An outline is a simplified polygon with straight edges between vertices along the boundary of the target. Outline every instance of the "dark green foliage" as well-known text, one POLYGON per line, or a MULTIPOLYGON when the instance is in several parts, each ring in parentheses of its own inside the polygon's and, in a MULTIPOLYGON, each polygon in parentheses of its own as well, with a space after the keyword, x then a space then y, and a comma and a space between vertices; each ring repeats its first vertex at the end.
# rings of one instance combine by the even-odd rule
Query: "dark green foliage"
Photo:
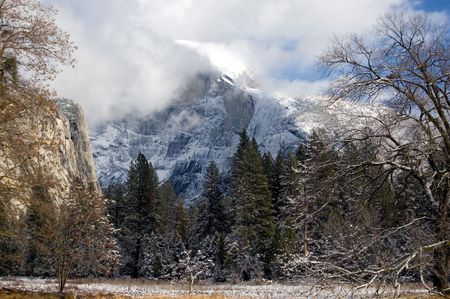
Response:
POLYGON ((117 228, 121 227, 121 226, 126 215, 125 212, 125 192, 126 186, 120 183, 111 183, 108 187, 104 192, 105 197, 109 199, 110 201, 108 206, 108 210, 107 210, 109 218, 112 224, 117 228))
POLYGON ((143 242, 145 237, 150 236, 151 233, 157 233, 161 228, 161 224, 159 212, 160 197, 158 187, 158 178, 156 172, 145 156, 140 153, 135 161, 132 162, 128 173, 128 179, 126 185, 126 192, 124 204, 124 218, 121 227, 119 242, 120 241, 123 257, 122 273, 136 277, 140 276, 140 268, 142 264, 144 243, 143 242))
POLYGON ((224 207, 224 196, 221 187, 221 177, 218 169, 215 163, 211 161, 206 171, 201 200, 199 206, 199 212, 197 222, 197 238, 201 240, 207 236, 211 236, 216 233, 225 233, 227 229, 224 207))
POLYGON ((170 279, 174 278, 174 272, 178 266, 178 262, 180 252, 185 251, 185 246, 188 236, 189 218, 182 199, 177 198, 172 186, 169 182, 165 182, 158 190, 158 201, 156 204, 155 212, 160 222, 160 228, 148 234, 142 234, 141 238, 141 254, 138 266, 138 276, 142 277, 151 278, 170 279))
POLYGON ((277 217, 279 221, 283 222, 287 221, 293 209, 293 205, 297 202, 302 193, 303 189, 301 173, 302 171, 295 155, 289 152, 286 156, 277 158, 277 167, 279 174, 278 179, 279 189, 275 209, 277 212, 277 217))
POLYGON ((180 240, 184 243, 188 242, 187 241, 187 238, 189 222, 188 215, 183 200, 179 199, 176 203, 174 214, 173 230, 175 233, 176 238, 180 240))
POLYGON ((167 183, 162 184, 160 188, 160 194, 161 216, 161 224, 162 228, 161 232, 165 235, 168 235, 174 232, 174 227, 175 213, 178 201, 177 196, 170 182, 165 182, 167 183))
MULTIPOLYGON (((267 177, 264 171, 262 159, 256 147, 254 142, 250 142, 245 130, 241 135, 241 139, 238 147, 233 159, 231 183, 231 191, 235 208, 234 235, 238 243, 239 249, 238 255, 242 257, 252 255, 260 255, 263 262, 270 263, 266 257, 266 252, 271 246, 275 230, 275 219, 270 190, 267 177)), ((246 270, 242 274, 252 276, 253 274, 246 270)))
POLYGON ((165 238, 175 238, 185 242, 187 241, 187 236, 189 221, 186 209, 184 206, 184 202, 181 198, 177 198, 172 186, 169 182, 165 182, 160 188, 160 199, 161 197, 160 211, 162 227, 161 234, 165 236, 165 238))
POLYGON ((221 188, 222 180, 219 170, 214 162, 210 162, 205 174, 205 180, 203 186, 202 196, 197 206, 193 225, 192 227, 193 235, 190 241, 190 246, 195 252, 199 250, 214 263, 212 276, 215 281, 224 281, 226 278, 225 262, 227 253, 225 248, 226 244, 225 236, 230 231, 228 218, 226 209, 227 205, 221 188))

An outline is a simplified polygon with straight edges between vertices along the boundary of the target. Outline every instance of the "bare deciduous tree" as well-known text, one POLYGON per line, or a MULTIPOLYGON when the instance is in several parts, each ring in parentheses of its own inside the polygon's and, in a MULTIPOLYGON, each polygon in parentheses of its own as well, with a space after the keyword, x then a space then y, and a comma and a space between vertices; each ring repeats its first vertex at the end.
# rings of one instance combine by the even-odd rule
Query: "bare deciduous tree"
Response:
POLYGON ((0 79, 3 82, 14 78, 17 71, 22 76, 27 75, 31 80, 53 79, 60 64, 74 64, 72 54, 75 48, 68 35, 57 26, 55 22, 54 16, 56 12, 51 6, 42 4, 39 0, 1 0, 0 5, 0 79))
POLYGON ((108 220, 106 213, 106 200, 93 188, 89 189, 79 181, 73 181, 72 188, 69 197, 65 199, 63 204, 60 208, 58 223, 58 229, 55 240, 55 262, 56 274, 58 279, 59 291, 63 292, 64 288, 69 277, 105 276, 110 277, 118 267, 120 255, 116 239, 114 237, 116 231, 108 220))
POLYGON ((359 169, 374 167, 383 172, 385 178, 393 181, 401 175, 410 176, 418 182, 426 196, 431 217, 430 224, 433 231, 426 243, 419 247, 409 257, 398 262, 396 266, 379 270, 375 275, 388 272, 400 272, 406 268, 425 251, 432 256, 432 268, 435 276, 434 285, 438 291, 450 292, 448 279, 450 258, 449 225, 450 171, 450 98, 450 62, 449 31, 447 26, 439 26, 423 15, 407 15, 395 13, 381 17, 375 29, 375 34, 369 42, 356 34, 346 39, 335 38, 330 48, 320 58, 320 65, 327 75, 335 76, 329 91, 332 100, 350 99, 361 101, 383 102, 389 106, 381 116, 372 118, 371 122, 376 125, 372 131, 351 130, 345 133, 348 140, 357 140, 370 139, 381 148, 377 161, 365 161, 351 168, 354 173, 359 169))
POLYGON ((0 5, 0 139, 0 155, 2 159, 0 165, 0 182, 6 182, 2 187, 12 187, 18 182, 17 177, 19 173, 25 175, 24 165, 37 156, 38 151, 42 144, 38 144, 33 135, 39 134, 36 120, 38 115, 55 113, 53 105, 48 102, 49 92, 39 86, 45 80, 53 79, 60 65, 73 65, 74 61, 72 55, 75 48, 67 34, 57 27, 54 18, 56 12, 51 6, 45 5, 37 0, 1 0, 0 5))
MULTIPOLYGON (((0 0, 0 210, 5 220, 15 225, 0 228, 0 241, 11 239, 16 235, 15 228, 20 207, 26 207, 29 196, 32 185, 43 185, 50 188, 56 181, 50 176, 53 165, 42 165, 44 153, 55 152, 57 144, 55 139, 56 131, 42 129, 46 119, 55 119, 56 113, 56 107, 50 100, 50 93, 44 86, 44 81, 53 79, 60 65, 73 65, 72 53, 75 49, 67 34, 57 27, 54 18, 56 12, 51 6, 45 5, 37 0, 0 0)), ((0 245, 0 256, 4 253, 4 248, 0 245)))
POLYGON ((39 116, 43 118, 56 114, 55 106, 49 101, 50 93, 41 85, 46 80, 53 79, 60 65, 73 65, 74 61, 72 55, 75 48, 67 34, 57 27, 54 18, 56 12, 51 6, 45 5, 37 0, 0 0, 0 159, 0 195, 7 197, 17 192, 17 188, 21 183, 38 177, 37 171, 30 161, 36 160, 45 145, 40 140, 39 116))

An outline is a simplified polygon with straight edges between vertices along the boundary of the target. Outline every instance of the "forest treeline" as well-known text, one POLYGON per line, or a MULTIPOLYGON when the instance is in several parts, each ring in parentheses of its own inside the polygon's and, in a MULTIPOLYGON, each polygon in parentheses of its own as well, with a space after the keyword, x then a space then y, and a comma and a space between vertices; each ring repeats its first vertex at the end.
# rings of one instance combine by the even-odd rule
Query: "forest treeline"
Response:
POLYGON ((449 293, 450 244, 450 58, 448 25, 436 24, 425 15, 393 13, 380 17, 369 40, 357 35, 334 39, 328 49, 319 58, 319 66, 332 80, 327 92, 330 102, 354 100, 367 103, 369 112, 354 111, 347 128, 318 129, 310 134, 295 153, 279 153, 275 158, 259 151, 257 143, 243 132, 227 173, 221 173, 213 161, 206 170, 202 196, 188 208, 167 182, 161 185, 153 166, 142 154, 131 164, 126 183, 111 186, 101 195, 92 183, 73 178, 69 190, 58 190, 63 183, 52 176, 52 165, 41 165, 41 157, 57 148, 56 143, 40 141, 37 114, 54 115, 53 95, 46 83, 55 77, 61 65, 74 66, 73 52, 76 48, 67 34, 55 24, 55 9, 36 0, 6 0, 0 2, 0 167, 0 275, 17 275, 58 277, 61 292, 68 277, 117 277, 122 276, 167 279, 206 279, 219 282, 259 279, 296 280, 304 277, 347 282, 360 287, 391 282, 397 288, 404 281, 420 281, 425 288, 442 293, 449 293))
MULTIPOLYGON (((377 278, 389 281, 416 281, 420 279, 419 271, 425 271, 425 277, 439 282, 432 262, 420 269, 416 267, 405 268, 397 272, 387 271, 424 244, 428 244, 434 233, 433 214, 416 179, 410 176, 397 176, 394 182, 387 178, 390 174, 378 169, 362 168, 356 171, 353 165, 377 160, 380 148, 368 140, 336 142, 340 136, 324 129, 318 129, 294 152, 280 153, 274 158, 269 153, 261 154, 255 141, 250 139, 244 131, 232 160, 229 172, 221 174, 216 164, 211 162, 205 172, 202 194, 198 201, 186 207, 182 198, 177 197, 169 181, 160 185, 156 171, 142 153, 131 163, 126 183, 111 184, 104 193, 106 200, 78 184, 71 192, 72 196, 62 206, 61 215, 56 217, 54 204, 45 188, 36 186, 28 209, 19 225, 10 224, 11 237, 4 238, 0 248, 2 253, 1 275, 59 276, 58 271, 68 271, 67 277, 136 277, 171 280, 186 279, 206 279, 217 282, 260 279, 283 280, 297 280, 301 278, 335 279, 361 284, 373 278, 374 269, 387 270, 377 278)), ((424 259, 433 260, 433 252, 422 252, 424 259)))
MULTIPOLYGON (((362 284, 373 277, 373 269, 386 269, 386 273, 378 278, 386 280, 416 281, 420 278, 416 267, 395 273, 387 270, 433 237, 433 212, 429 207, 418 182, 411 175, 397 176, 394 182, 387 178, 390 174, 378 169, 363 168, 355 170, 352 165, 378 160, 380 148, 369 140, 337 142, 339 135, 320 128, 311 134, 308 140, 299 145, 297 152, 279 153, 274 159, 269 153, 261 154, 255 140, 251 140, 244 131, 232 160, 229 172, 221 174, 213 161, 206 170, 202 195, 197 202, 186 208, 168 182, 158 188, 158 179, 155 170, 141 153, 131 166, 126 184, 112 185, 106 193, 112 200, 109 209, 110 218, 118 231, 117 236, 122 255, 122 261, 117 274, 135 277, 174 279, 192 277, 220 282, 259 279, 295 280, 306 277, 339 279, 362 284)), ((438 282, 432 262, 429 267, 423 267, 427 278, 438 282)))

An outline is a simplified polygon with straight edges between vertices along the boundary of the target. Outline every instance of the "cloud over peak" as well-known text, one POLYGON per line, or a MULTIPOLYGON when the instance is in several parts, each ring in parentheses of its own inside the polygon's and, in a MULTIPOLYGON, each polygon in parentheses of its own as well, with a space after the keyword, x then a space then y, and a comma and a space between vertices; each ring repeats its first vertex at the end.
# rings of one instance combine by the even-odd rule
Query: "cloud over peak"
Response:
MULTIPOLYGON (((250 68, 266 89, 273 90, 282 90, 293 95, 309 94, 319 92, 327 82, 319 80, 314 68, 316 56, 325 49, 332 34, 347 34, 353 32, 366 34, 380 15, 393 10, 413 11, 416 7, 417 0, 344 0, 336 1, 282 0, 278 1, 268 0, 98 0, 46 0, 59 9, 58 23, 71 34, 79 49, 77 53, 78 66, 73 70, 65 70, 53 84, 60 95, 73 98, 83 105, 91 122, 99 121, 134 111, 144 114, 159 110, 169 103, 178 89, 196 74, 209 71, 215 68, 237 71, 250 68)), ((434 12, 432 18, 447 20, 448 16, 444 13, 434 12)))

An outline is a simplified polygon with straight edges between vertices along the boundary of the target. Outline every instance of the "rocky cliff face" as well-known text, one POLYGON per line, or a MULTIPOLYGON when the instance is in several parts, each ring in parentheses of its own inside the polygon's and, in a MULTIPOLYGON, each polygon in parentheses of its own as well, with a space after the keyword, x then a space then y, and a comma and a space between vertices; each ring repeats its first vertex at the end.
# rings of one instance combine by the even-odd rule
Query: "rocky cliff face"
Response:
POLYGON ((2 136, 6 137, 1 143, 3 149, 0 153, 0 197, 4 196, 8 199, 14 201, 20 206, 26 205, 27 199, 30 195, 32 186, 39 185, 46 186, 57 201, 63 201, 70 190, 71 182, 76 179, 99 190, 96 175, 88 134, 85 117, 80 106, 69 100, 59 100, 55 102, 42 99, 38 102, 28 102, 24 109, 10 121, 2 123, 2 136), (14 133, 7 135, 8 130, 14 133))
POLYGON ((346 110, 345 107, 329 107, 322 97, 295 99, 267 94, 260 90, 236 84, 230 77, 199 76, 187 91, 173 105, 162 111, 146 118, 138 119, 131 115, 122 119, 118 119, 94 128, 91 137, 95 161, 100 183, 105 187, 112 181, 124 181, 131 161, 140 151, 150 160, 156 169, 161 181, 171 181, 176 191, 185 198, 187 202, 195 199, 200 193, 205 169, 210 161, 215 161, 223 173, 229 170, 232 156, 239 142, 239 134, 245 128, 251 138, 255 138, 262 152, 270 152, 274 157, 280 152, 294 150, 313 128, 319 126, 336 126, 339 122, 339 115, 332 110, 346 110))
POLYGON ((96 173, 93 158, 92 151, 89 139, 87 124, 85 115, 80 105, 76 104, 74 101, 66 99, 57 99, 58 115, 61 127, 60 146, 60 159, 62 167, 66 171, 68 176, 72 178, 77 178, 86 183, 91 184, 98 188, 96 173))
POLYGON ((178 43, 196 51, 208 58, 216 69, 217 73, 199 75, 187 84, 187 88, 169 108, 144 118, 138 119, 133 115, 105 123, 93 129, 91 135, 94 157, 100 184, 105 187, 112 181, 124 181, 131 161, 141 152, 150 160, 156 169, 161 182, 171 181, 177 192, 189 202, 198 197, 201 191, 204 171, 210 161, 215 161, 222 173, 227 172, 239 140, 239 135, 245 128, 250 137, 255 139, 263 153, 270 152, 274 157, 280 152, 295 150, 315 127, 327 127, 334 130, 343 127, 362 125, 354 116, 360 114, 372 113, 369 108, 354 103, 338 102, 332 105, 323 97, 292 98, 266 93, 258 88, 255 75, 245 64, 230 53, 223 53, 213 45, 178 39, 178 43))

